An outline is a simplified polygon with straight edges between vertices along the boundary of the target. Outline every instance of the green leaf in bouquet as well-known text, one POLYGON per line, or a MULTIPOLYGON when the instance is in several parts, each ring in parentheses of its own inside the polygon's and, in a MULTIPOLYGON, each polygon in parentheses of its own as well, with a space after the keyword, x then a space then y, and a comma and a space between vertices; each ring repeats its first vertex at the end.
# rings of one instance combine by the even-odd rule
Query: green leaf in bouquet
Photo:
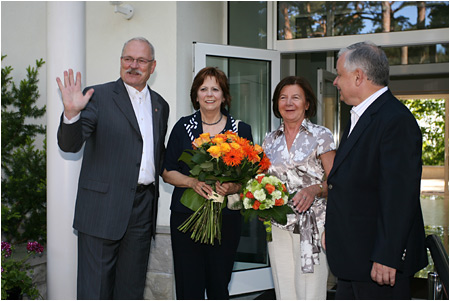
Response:
POLYGON ((248 221, 253 219, 259 216, 260 217, 261 217, 258 213, 258 211, 254 210, 248 210, 242 209, 241 212, 242 216, 243 215, 245 222, 249 222, 248 221))
POLYGON ((202 171, 201 167, 199 165, 195 165, 192 169, 191 167, 190 174, 193 175, 195 177, 199 176, 199 175, 202 171))
POLYGON ((214 166, 212 162, 210 161, 206 161, 204 162, 199 165, 204 171, 208 171, 210 172, 214 171, 214 166))
POLYGON ((219 171, 221 170, 218 170, 214 173, 218 176, 221 176, 230 178, 235 179, 235 177, 232 177, 232 171, 230 170, 226 170, 222 172, 219 171))
POLYGON ((220 176, 216 178, 222 183, 227 182, 233 182, 238 183, 240 182, 239 179, 236 178, 232 176, 220 176))
POLYGON ((285 205, 281 206, 274 207, 270 210, 272 210, 272 215, 271 215, 273 219, 274 220, 278 223, 284 225, 287 223, 287 214, 292 214, 293 212, 293 210, 288 205, 285 205))
POLYGON ((207 173, 206 173, 203 171, 201 171, 198 176, 198 180, 204 182, 206 181, 207 173))
POLYGON ((242 173, 242 171, 241 166, 237 165, 236 167, 235 165, 235 171, 237 175, 241 175, 242 173))
POLYGON ((206 200, 192 189, 193 188, 189 188, 187 189, 186 189, 181 198, 181 203, 188 208, 194 211, 198 210, 204 203, 206 200))
POLYGON ((191 160, 196 163, 199 164, 205 163, 204 162, 209 160, 212 157, 207 153, 205 153, 201 151, 197 152, 193 155, 191 160))
POLYGON ((194 152, 193 150, 189 150, 187 149, 186 151, 185 149, 179 158, 178 161, 181 161, 185 163, 192 169, 195 165, 193 161, 192 160, 193 154, 194 156, 194 152))

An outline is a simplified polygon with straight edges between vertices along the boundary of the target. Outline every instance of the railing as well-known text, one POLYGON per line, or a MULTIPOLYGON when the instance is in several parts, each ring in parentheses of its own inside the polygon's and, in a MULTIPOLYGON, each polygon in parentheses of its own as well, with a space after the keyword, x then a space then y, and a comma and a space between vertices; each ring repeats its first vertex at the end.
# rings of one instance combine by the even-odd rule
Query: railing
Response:
POLYGON ((449 258, 447 253, 440 239, 437 235, 433 234, 427 236, 426 241, 426 246, 430 251, 434 264, 435 272, 429 272, 428 277, 428 299, 430 300, 449 299, 448 291, 449 285, 449 258))

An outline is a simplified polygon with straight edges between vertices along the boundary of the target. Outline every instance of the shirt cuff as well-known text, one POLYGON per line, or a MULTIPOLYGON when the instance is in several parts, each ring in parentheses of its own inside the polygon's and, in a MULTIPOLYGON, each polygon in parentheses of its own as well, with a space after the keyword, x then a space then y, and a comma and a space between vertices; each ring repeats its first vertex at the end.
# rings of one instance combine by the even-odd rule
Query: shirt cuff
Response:
POLYGON ((81 112, 79 113, 71 119, 69 120, 66 116, 64 113, 63 120, 64 124, 72 124, 76 122, 80 119, 81 112))

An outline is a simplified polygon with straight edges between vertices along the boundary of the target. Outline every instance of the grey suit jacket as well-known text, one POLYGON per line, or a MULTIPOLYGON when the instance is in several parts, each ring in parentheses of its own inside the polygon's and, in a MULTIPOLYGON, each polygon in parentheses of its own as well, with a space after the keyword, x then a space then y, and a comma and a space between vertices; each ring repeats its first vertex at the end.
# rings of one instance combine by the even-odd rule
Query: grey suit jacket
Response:
MULTIPOLYGON (((78 152, 85 142, 81 171, 79 179, 73 227, 80 232, 105 239, 116 240, 120 239, 125 233, 131 212, 137 184, 142 153, 143 142, 133 108, 123 81, 120 79, 114 82, 93 86, 95 91, 86 107, 81 113, 81 119, 72 125, 64 124, 62 114, 58 134, 58 145, 64 152, 78 152)), ((164 143, 169 112, 169 104, 157 93, 150 89, 152 106, 154 146, 155 178, 156 193, 152 211, 153 219, 153 236, 155 231, 158 205, 157 201, 159 194, 159 177, 165 149, 164 143)))

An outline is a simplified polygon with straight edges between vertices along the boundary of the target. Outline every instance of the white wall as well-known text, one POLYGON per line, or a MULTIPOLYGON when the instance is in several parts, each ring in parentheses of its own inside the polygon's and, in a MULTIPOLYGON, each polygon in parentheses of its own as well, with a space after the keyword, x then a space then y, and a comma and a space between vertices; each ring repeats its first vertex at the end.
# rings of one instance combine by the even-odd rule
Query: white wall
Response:
POLYGON ((184 63, 178 66, 177 80, 178 82, 178 92, 177 96, 179 105, 176 116, 177 119, 192 112, 192 107, 189 94, 193 77, 193 66, 192 62, 193 52, 193 42, 199 42, 221 44, 226 44, 227 40, 226 31, 226 2, 209 2, 205 1, 197 2, 187 2, 181 1, 177 3, 177 12, 178 20, 186 20, 186 22, 177 22, 177 38, 178 42, 177 51, 177 58, 184 63), (189 77, 191 81, 184 80, 189 77), (192 21, 197 19, 197 23, 192 21))
MULTIPOLYGON (((176 28, 176 38, 177 42, 175 55, 177 64, 176 71, 172 76, 173 81, 171 85, 173 91, 176 91, 175 99, 176 106, 171 105, 171 113, 169 123, 169 129, 171 129, 178 119, 183 116, 190 115, 193 111, 190 99, 190 89, 193 78, 193 49, 192 45, 193 41, 211 43, 226 44, 226 34, 224 34, 226 27, 226 16, 225 12, 226 2, 212 1, 178 1, 176 4, 177 17, 176 28)), ((169 225, 171 195, 174 187, 164 183, 161 187, 161 195, 159 203, 158 225, 169 225)), ((168 132, 166 142, 170 134, 168 132)))
MULTIPOLYGON (((119 76, 120 56, 124 41, 133 37, 142 36, 148 39, 155 47, 157 66, 149 81, 150 86, 164 97, 170 106, 169 133, 175 123, 179 118, 192 112, 192 108, 189 98, 189 92, 192 80, 192 41, 226 44, 226 2, 218 1, 124 1, 123 4, 131 4, 134 8, 134 17, 128 21, 115 11, 109 1, 87 1, 86 6, 86 70, 85 79, 86 85, 90 85, 118 80, 119 76)), ((47 45, 46 2, 27 1, 1 2, 1 40, 2 54, 9 55, 1 66, 12 65, 15 69, 12 76, 21 80, 25 74, 25 68, 30 65, 34 65, 35 59, 42 58, 47 61, 52 59, 46 57, 47 45)), ((169 207, 173 187, 163 183, 159 205, 158 225, 168 226, 170 213, 169 207)), ((39 106, 45 105, 47 100, 46 93, 46 67, 41 68, 39 88, 41 95, 39 106)), ((68 69, 74 66, 63 66, 68 69)), ((42 122, 47 122, 43 117, 42 122)))
MULTIPOLYGON (((9 2, 1 1, 1 55, 8 55, 2 62, 2 67, 10 66, 14 69, 11 74, 17 85, 26 75, 26 69, 28 66, 35 67, 36 60, 43 59, 47 62, 46 51, 47 38, 46 27, 46 3, 35 1, 19 1, 9 2)), ((36 105, 41 108, 46 104, 46 64, 44 64, 39 71, 39 81, 38 86, 41 97, 36 105)), ((31 123, 46 123, 46 115, 31 123)), ((36 138, 37 146, 40 146, 44 136, 36 138)))
MULTIPOLYGON (((177 71, 176 66, 177 62, 176 51, 177 44, 176 37, 176 2, 171 1, 159 2, 155 1, 145 2, 123 2, 134 7, 134 16, 129 20, 114 12, 114 8, 108 0, 104 2, 87 2, 86 10, 87 30, 86 34, 87 44, 87 85, 112 81, 119 79, 120 56, 124 42, 133 37, 142 36, 148 39, 155 48, 156 68, 149 81, 150 87, 162 95, 170 105, 171 111, 171 121, 168 128, 171 129, 173 124, 173 113, 177 107, 176 93, 177 81, 175 76, 177 71)), ((169 226, 169 213, 170 194, 167 195, 168 188, 163 188, 159 204, 158 225, 169 226)))

